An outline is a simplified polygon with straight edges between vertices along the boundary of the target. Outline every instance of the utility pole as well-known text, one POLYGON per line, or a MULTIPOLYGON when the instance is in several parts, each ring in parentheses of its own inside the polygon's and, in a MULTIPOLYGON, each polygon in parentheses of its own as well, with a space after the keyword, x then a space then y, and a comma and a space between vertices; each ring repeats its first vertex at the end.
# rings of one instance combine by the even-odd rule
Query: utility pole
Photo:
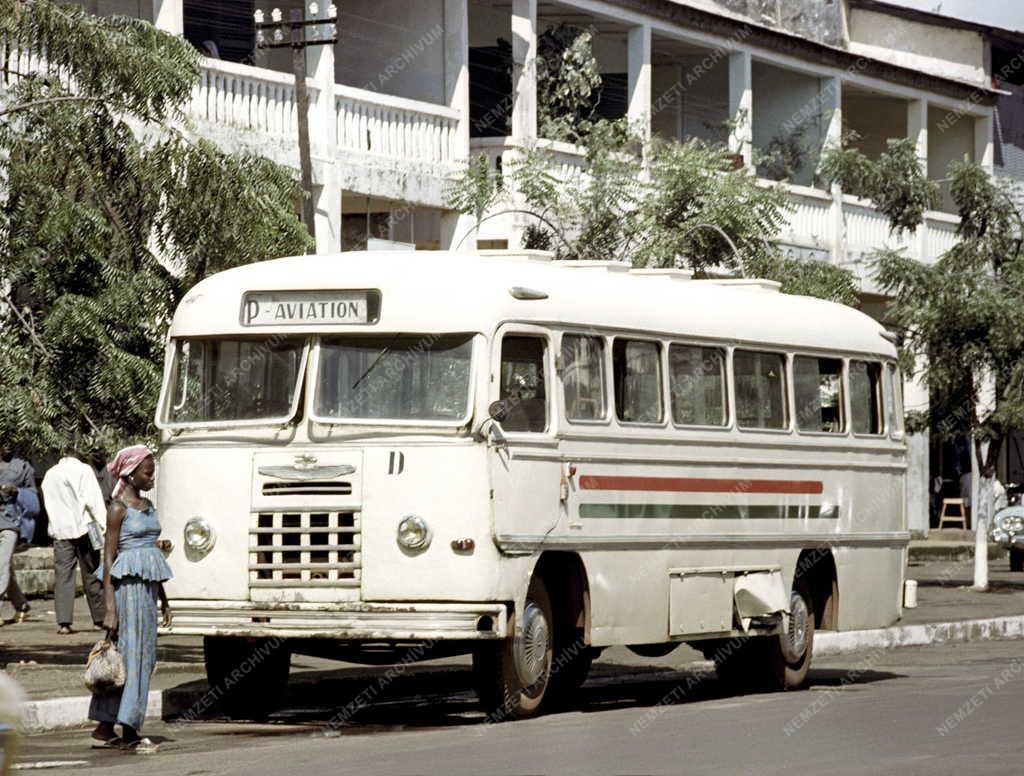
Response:
POLYGON ((318 19, 319 5, 315 2, 310 2, 308 8, 311 19, 305 19, 303 9, 291 9, 289 22, 284 22, 280 8, 272 9, 268 23, 262 10, 256 10, 254 14, 256 33, 256 48, 291 48, 295 86, 301 183, 303 195, 302 208, 302 217, 311 236, 316 240, 315 211, 309 127, 309 100, 307 88, 306 47, 320 45, 334 45, 337 41, 337 9, 333 3, 328 6, 326 18, 318 19))

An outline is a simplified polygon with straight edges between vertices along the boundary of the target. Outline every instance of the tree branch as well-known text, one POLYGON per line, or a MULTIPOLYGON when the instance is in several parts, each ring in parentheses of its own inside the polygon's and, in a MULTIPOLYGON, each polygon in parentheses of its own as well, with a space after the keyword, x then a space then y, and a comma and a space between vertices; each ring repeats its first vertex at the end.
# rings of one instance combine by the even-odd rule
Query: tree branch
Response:
POLYGON ((0 110, 0 117, 14 113, 29 110, 44 105, 62 102, 107 102, 106 98, 82 96, 61 96, 36 100, 9 108, 0 110))

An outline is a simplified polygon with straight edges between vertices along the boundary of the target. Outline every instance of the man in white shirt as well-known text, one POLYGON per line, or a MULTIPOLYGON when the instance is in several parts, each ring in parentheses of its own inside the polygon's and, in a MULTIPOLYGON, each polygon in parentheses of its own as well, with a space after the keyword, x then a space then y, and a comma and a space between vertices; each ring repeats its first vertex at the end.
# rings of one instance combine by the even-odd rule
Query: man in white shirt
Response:
POLYGON ((94 624, 102 626, 105 610, 102 581, 95 575, 100 561, 100 552, 93 548, 89 535, 89 523, 94 521, 103 532, 106 525, 106 509, 102 493, 94 472, 90 466, 80 460, 70 451, 66 451, 63 458, 46 473, 42 482, 43 497, 49 520, 48 533, 54 540, 55 594, 55 608, 59 635, 72 634, 75 590, 74 578, 75 566, 79 566, 87 601, 94 624))

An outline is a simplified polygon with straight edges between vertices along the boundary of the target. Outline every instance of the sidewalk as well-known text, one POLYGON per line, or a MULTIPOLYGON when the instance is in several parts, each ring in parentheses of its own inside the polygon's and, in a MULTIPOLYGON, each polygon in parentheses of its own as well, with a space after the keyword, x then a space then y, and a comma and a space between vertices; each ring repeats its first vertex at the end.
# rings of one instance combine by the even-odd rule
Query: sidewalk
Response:
MULTIPOLYGON (((919 581, 919 607, 904 611, 904 618, 895 628, 842 634, 821 634, 816 641, 816 653, 833 654, 874 647, 939 640, 967 640, 1024 635, 1024 574, 1009 572, 1007 559, 990 562, 991 592, 981 593, 970 590, 974 561, 968 558, 956 561, 911 562, 907 577, 919 581), (919 626, 941 624, 936 628, 919 626)), ((35 599, 29 622, 0 626, 0 665, 21 684, 30 700, 39 702, 32 718, 35 730, 81 724, 89 701, 81 678, 88 651, 103 634, 88 627, 90 620, 83 598, 76 601, 76 622, 83 630, 69 636, 57 636, 51 599, 35 599)), ((158 644, 158 665, 152 681, 151 714, 167 716, 190 707, 206 690, 201 637, 162 637, 158 644)), ((330 681, 332 690, 382 674, 387 670, 298 655, 293 658, 291 685, 295 688, 315 683, 321 692, 330 681)), ((621 672, 676 669, 702 660, 701 654, 684 646, 657 660, 639 658, 624 648, 607 649, 595 666, 593 677, 598 678, 621 672)), ((408 668, 420 678, 436 673, 443 684, 461 685, 467 683, 468 656, 426 662, 408 668)), ((11 617, 9 605, 1 614, 11 617)))

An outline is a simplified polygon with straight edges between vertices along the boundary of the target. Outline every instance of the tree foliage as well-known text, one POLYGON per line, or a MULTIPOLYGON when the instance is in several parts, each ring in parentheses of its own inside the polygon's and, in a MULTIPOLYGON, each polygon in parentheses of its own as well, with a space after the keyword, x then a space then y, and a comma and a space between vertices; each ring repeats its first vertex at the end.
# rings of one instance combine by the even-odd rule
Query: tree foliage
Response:
POLYGON ((593 123, 602 83, 598 63, 592 51, 592 33, 572 26, 561 24, 556 27, 550 27, 538 37, 537 78, 538 129, 541 136, 549 139, 576 142, 585 137, 593 123))
POLYGON ((829 183, 839 183, 845 192, 871 200, 878 211, 887 217, 894 232, 913 231, 923 220, 925 212, 938 206, 939 200, 938 188, 922 171, 915 144, 909 137, 887 140, 887 150, 876 160, 871 160, 858 149, 850 147, 831 149, 824 154, 818 174, 829 183))
POLYGON ((160 379, 164 337, 172 312, 187 289, 207 274, 250 261, 305 251, 310 241, 294 212, 299 190, 290 172, 253 153, 226 154, 208 142, 194 140, 180 130, 181 107, 198 75, 198 56, 187 43, 135 19, 101 18, 45 0, 18 2, 0 0, 0 34, 6 47, 0 115, 0 437, 32 454, 49 452, 72 440, 90 437, 109 445, 150 435, 160 379), (11 51, 29 50, 45 56, 45 66, 33 72, 20 72, 11 51))
POLYGON ((973 437, 980 453, 982 440, 991 442, 986 459, 979 456, 985 476, 992 476, 1001 445, 1010 428, 1024 428, 1024 255, 1021 250, 1022 220, 1009 195, 983 169, 970 162, 957 162, 950 167, 951 193, 959 214, 958 242, 933 265, 924 264, 897 251, 882 251, 872 260, 880 286, 893 297, 889 314, 902 333, 906 350, 927 355, 922 377, 934 396, 930 411, 932 431, 946 438, 961 435, 973 437), (994 401, 985 401, 986 382, 994 388, 994 401))
POLYGON ((525 150, 505 174, 482 167, 473 167, 453 179, 448 198, 453 208, 485 220, 473 203, 486 202, 486 211, 524 210, 537 218, 525 233, 525 247, 554 250, 558 258, 624 261, 643 267, 687 267, 699 275, 733 273, 779 280, 784 292, 810 295, 850 304, 857 303, 855 281, 848 271, 823 262, 803 262, 785 258, 771 240, 783 225, 789 205, 785 189, 763 185, 746 171, 734 169, 734 157, 725 145, 692 140, 685 142, 655 140, 643 145, 621 122, 597 121, 591 126, 581 167, 569 174, 558 164, 557 154, 544 144, 525 150))

